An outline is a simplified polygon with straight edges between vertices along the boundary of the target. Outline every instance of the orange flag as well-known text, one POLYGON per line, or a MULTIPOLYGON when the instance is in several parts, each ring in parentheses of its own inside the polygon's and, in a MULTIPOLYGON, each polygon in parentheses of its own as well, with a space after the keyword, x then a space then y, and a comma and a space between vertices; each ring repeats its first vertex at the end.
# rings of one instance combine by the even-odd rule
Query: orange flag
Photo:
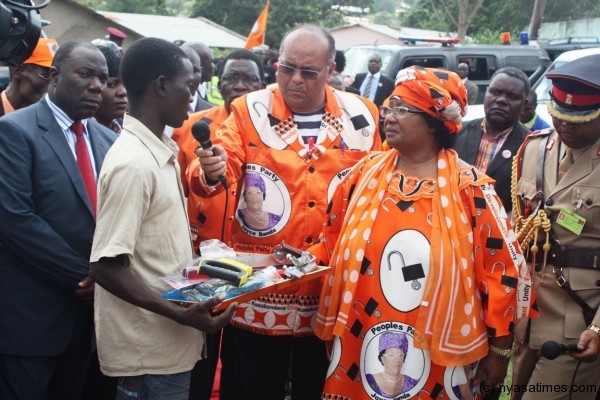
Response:
POLYGON ((248 37, 245 47, 245 49, 250 49, 256 46, 264 44, 264 40, 267 27, 267 22, 269 6, 269 2, 268 1, 265 7, 258 17, 248 37))

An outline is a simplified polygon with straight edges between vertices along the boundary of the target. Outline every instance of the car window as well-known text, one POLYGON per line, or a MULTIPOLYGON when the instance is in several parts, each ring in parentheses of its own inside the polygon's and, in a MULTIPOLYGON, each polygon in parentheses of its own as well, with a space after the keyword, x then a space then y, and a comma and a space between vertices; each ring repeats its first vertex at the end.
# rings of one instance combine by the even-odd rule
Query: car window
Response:
POLYGON ((544 75, 544 77, 539 80, 533 88, 536 93, 538 101, 537 100, 538 104, 543 104, 547 103, 549 97, 549 93, 551 86, 551 82, 546 76, 547 73, 565 64, 565 61, 556 61, 549 68, 544 75))
POLYGON ((417 65, 429 68, 438 68, 449 69, 445 58, 441 57, 420 57, 407 57, 403 62, 401 68, 402 69, 409 67, 413 65, 417 65))
POLYGON ((381 70, 385 71, 388 64, 393 55, 393 51, 374 48, 355 48, 350 48, 344 53, 346 60, 346 65, 343 73, 348 76, 354 77, 359 73, 364 73, 368 72, 368 59, 373 54, 378 54, 382 60, 382 65, 381 70))
POLYGON ((521 55, 519 56, 509 56, 505 57, 505 66, 515 67, 523 71, 527 76, 531 76, 538 68, 540 64, 540 58, 537 56, 525 56, 521 55))
POLYGON ((494 56, 468 56, 462 55, 457 57, 457 65, 460 63, 465 63, 469 65, 469 79, 473 81, 479 80, 484 81, 488 81, 491 77, 494 72, 498 69, 496 59, 494 56))

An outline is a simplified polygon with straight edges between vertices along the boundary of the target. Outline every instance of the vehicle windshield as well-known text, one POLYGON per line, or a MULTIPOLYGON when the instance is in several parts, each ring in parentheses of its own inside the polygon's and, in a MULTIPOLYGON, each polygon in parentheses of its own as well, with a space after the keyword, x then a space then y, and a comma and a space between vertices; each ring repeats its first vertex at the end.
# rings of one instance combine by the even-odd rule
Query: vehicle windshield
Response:
POLYGON ((552 64, 550 68, 548 69, 544 75, 536 84, 533 89, 537 95, 537 99, 538 104, 546 104, 548 100, 549 96, 549 92, 551 87, 551 81, 545 76, 550 72, 555 69, 564 65, 568 62, 564 61, 559 61, 552 64))
POLYGON ((388 64, 394 53, 394 51, 375 48, 362 48, 354 47, 349 49, 344 53, 346 60, 346 65, 343 73, 348 76, 354 77, 359 73, 364 73, 368 72, 368 63, 369 57, 373 54, 378 54, 382 60, 382 65, 381 70, 385 71, 388 64))

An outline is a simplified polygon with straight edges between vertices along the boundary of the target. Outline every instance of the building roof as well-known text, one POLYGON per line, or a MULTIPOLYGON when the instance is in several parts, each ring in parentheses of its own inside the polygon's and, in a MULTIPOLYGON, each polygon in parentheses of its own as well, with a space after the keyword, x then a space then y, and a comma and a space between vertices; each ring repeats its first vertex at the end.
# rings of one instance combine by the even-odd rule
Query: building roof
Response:
POLYGON ((234 32, 207 19, 200 17, 194 18, 140 14, 97 11, 101 15, 146 37, 155 37, 171 41, 179 40, 192 41, 200 41, 206 44, 210 47, 227 48, 244 48, 246 41, 245 37, 234 32))

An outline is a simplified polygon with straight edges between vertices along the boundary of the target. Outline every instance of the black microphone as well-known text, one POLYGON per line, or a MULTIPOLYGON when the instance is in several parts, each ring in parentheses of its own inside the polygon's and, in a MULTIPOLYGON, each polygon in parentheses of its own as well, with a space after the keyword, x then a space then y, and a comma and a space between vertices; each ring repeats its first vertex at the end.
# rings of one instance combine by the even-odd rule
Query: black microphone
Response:
MULTIPOLYGON (((217 155, 212 142, 210 135, 210 129, 208 125, 203 121, 198 121, 193 124, 191 129, 193 137, 199 142, 202 149, 212 151, 213 155, 217 155)), ((228 184, 224 175, 222 174, 217 177, 226 190, 228 188, 228 184)))
POLYGON ((546 358, 550 360, 555 359, 562 354, 564 354, 576 352, 580 352, 576 344, 560 344, 554 341, 549 340, 543 343, 541 350, 541 355, 546 358))

